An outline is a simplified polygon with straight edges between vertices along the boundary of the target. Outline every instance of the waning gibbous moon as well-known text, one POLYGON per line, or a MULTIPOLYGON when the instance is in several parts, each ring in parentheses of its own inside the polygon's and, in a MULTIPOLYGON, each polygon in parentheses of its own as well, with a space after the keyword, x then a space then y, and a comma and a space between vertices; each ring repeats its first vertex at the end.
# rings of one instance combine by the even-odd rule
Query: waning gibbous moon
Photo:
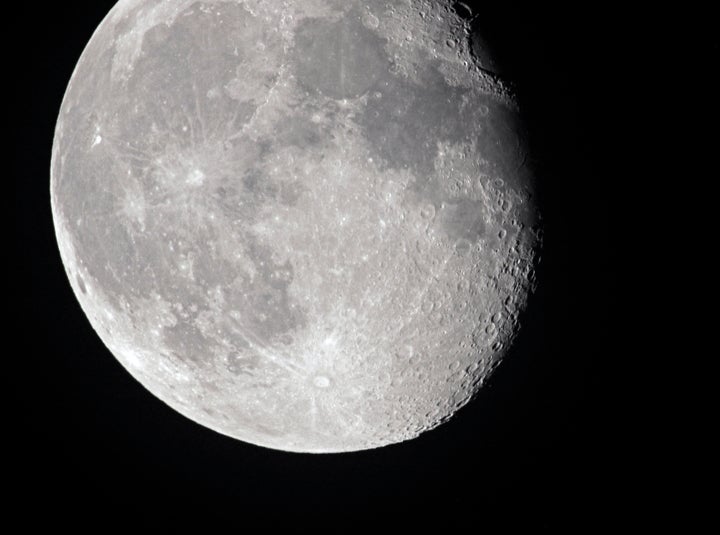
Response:
POLYGON ((51 201, 58 245, 72 287, 93 328, 116 358, 147 389, 175 410, 208 428, 249 443, 291 452, 338 452, 373 448, 410 439, 444 422, 469 401, 502 358, 518 329, 518 317, 534 288, 540 236, 532 170, 528 166, 526 138, 517 105, 508 85, 484 69, 470 42, 470 8, 461 3, 421 0, 120 0, 95 31, 72 75, 57 121, 51 165, 51 201))

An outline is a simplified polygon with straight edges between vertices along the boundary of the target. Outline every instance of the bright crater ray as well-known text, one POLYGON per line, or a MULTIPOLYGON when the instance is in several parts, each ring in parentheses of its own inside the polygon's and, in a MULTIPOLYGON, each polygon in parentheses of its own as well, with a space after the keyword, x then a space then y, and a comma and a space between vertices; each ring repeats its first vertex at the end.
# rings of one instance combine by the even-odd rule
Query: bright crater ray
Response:
POLYGON ((468 39, 467 20, 447 3, 415 0, 254 0, 200 1, 121 0, 100 25, 80 58, 67 90, 57 122, 52 158, 51 197, 58 244, 74 292, 98 335, 127 370, 159 399, 198 423, 243 441, 288 451, 333 452, 373 448, 409 439, 442 423, 469 401, 501 359, 518 329, 518 318, 533 288, 539 229, 523 127, 513 97, 497 79, 479 68, 468 39))

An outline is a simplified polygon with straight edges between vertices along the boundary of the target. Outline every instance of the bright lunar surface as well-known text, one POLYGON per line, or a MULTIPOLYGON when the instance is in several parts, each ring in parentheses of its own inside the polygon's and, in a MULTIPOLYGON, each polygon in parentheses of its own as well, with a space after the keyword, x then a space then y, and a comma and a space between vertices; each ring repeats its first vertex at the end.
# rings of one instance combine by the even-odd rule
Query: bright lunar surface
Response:
POLYGON ((483 63, 486 52, 470 40, 470 9, 461 3, 414 0, 121 0, 101 23, 80 58, 65 94, 56 127, 51 168, 51 201, 59 249, 74 292, 97 333, 123 366, 153 394, 187 417, 218 432, 264 447, 301 452, 338 452, 373 448, 409 439, 444 422, 472 398, 501 359, 518 329, 518 317, 533 289, 540 230, 523 126, 513 94, 483 63))

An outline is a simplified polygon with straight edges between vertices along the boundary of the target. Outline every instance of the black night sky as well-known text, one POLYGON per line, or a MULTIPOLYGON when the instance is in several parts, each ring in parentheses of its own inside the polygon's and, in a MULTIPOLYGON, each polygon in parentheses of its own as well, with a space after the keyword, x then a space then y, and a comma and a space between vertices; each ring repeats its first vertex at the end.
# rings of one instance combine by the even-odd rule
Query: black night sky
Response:
POLYGON ((628 30, 610 14, 520 8, 509 1, 479 14, 477 23, 507 76, 516 79, 527 116, 542 185, 546 245, 538 275, 540 287, 522 321, 523 329, 512 351, 479 396, 446 424, 412 441, 375 450, 337 455, 299 455, 256 447, 214 433, 172 411, 135 381, 111 355, 89 325, 69 286, 58 253, 50 211, 49 174, 53 130, 63 94, 75 64, 92 33, 113 1, 50 2, 35 10, 26 7, 18 20, 33 20, 24 33, 24 42, 34 44, 22 58, 16 90, 17 109, 24 110, 14 141, 16 233, 20 296, 19 345, 4 358, 24 361, 12 381, 21 431, 15 435, 21 453, 15 461, 20 495, 34 503, 118 507, 147 504, 231 504, 235 511, 353 512, 372 517, 375 511, 390 510, 409 516, 469 514, 479 528, 486 513, 538 527, 555 526, 571 513, 588 517, 611 513, 617 505, 612 497, 623 491, 624 446, 613 378, 625 357, 614 335, 617 254, 613 244, 618 225, 614 218, 613 193, 607 191, 608 179, 621 180, 607 156, 612 150, 617 86, 608 85, 606 66, 614 64, 618 74, 627 63, 623 41, 628 30))

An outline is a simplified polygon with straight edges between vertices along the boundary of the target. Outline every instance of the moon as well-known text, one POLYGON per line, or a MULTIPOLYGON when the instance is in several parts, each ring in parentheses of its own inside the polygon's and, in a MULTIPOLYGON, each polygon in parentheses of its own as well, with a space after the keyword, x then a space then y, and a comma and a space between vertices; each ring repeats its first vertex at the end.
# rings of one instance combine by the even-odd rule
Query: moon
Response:
POLYGON ((443 423, 472 399, 504 356, 519 328, 518 319, 536 285, 535 270, 541 247, 541 223, 524 124, 512 87, 488 69, 471 38, 472 9, 462 3, 420 0, 120 0, 97 28, 73 72, 57 119, 51 165, 51 204, 58 246, 72 289, 95 331, 125 369, 160 400, 201 425, 245 442, 285 451, 321 453, 369 449, 408 440, 443 423))

